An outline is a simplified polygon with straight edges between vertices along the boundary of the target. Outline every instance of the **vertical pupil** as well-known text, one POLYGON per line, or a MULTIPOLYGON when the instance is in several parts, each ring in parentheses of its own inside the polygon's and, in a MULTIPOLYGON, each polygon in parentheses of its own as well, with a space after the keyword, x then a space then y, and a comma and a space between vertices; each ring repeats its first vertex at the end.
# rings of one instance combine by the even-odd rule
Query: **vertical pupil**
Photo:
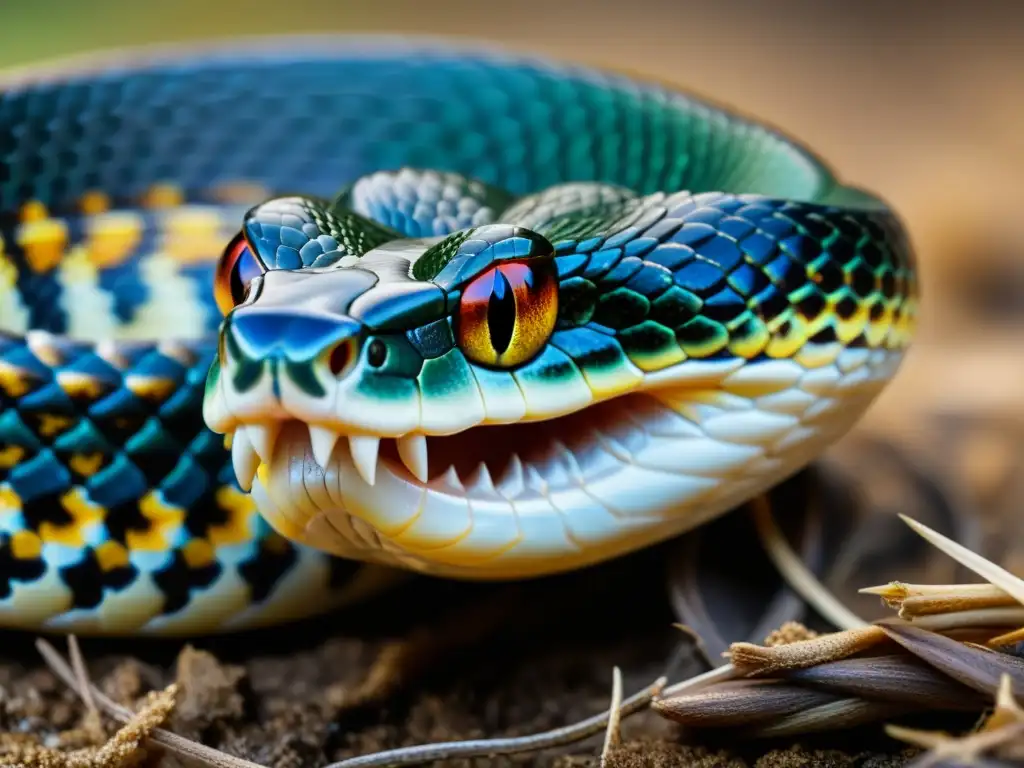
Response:
POLYGON ((515 325, 516 313, 515 297, 511 287, 502 271, 498 269, 495 275, 488 307, 488 325, 491 343, 494 350, 499 356, 505 353, 511 342, 515 325))
POLYGON ((228 277, 231 296, 235 305, 242 303, 246 298, 252 280, 262 272, 259 265, 245 241, 240 241, 236 248, 237 255, 228 277))
POLYGON ((241 273, 242 261, 245 255, 241 253, 230 273, 230 286, 232 298, 236 305, 241 303, 245 298, 246 286, 243 282, 241 273))

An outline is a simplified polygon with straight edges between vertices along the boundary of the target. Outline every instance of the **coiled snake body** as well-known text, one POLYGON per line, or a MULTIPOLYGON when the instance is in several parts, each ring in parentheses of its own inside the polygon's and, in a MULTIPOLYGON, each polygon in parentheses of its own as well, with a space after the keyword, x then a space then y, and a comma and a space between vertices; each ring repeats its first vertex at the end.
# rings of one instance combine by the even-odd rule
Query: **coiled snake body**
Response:
POLYGON ((853 424, 896 370, 913 328, 916 286, 912 253, 897 217, 873 196, 841 185, 811 153, 768 128, 663 87, 576 67, 424 41, 301 39, 109 59, 6 76, 0 109, 0 624, 16 628, 101 634, 185 634, 236 629, 312 615, 364 594, 390 573, 417 571, 456 578, 517 579, 582 567, 676 535, 747 500, 805 465, 853 424))

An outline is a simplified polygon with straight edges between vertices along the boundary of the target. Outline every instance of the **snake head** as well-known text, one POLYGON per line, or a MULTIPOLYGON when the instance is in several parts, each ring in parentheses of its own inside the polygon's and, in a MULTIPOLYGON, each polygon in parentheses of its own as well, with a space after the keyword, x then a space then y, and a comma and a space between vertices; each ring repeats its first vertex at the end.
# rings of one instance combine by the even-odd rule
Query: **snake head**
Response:
MULTIPOLYGON (((636 195, 602 185, 571 184, 553 188, 482 216, 480 207, 439 227, 397 229, 370 218, 352 193, 333 203, 302 198, 278 198, 252 210, 220 262, 217 295, 225 311, 217 359, 209 371, 204 411, 210 429, 228 435, 236 474, 267 520, 284 536, 336 554, 446 575, 497 578, 549 573, 604 559, 690 528, 794 472, 853 424, 895 370, 906 336, 913 293, 899 236, 880 219, 746 196, 636 195)), ((442 207, 437 191, 419 196, 442 207)))
MULTIPOLYGON (((285 197, 255 208, 220 260, 215 293, 224 315, 217 358, 208 375, 205 417, 212 430, 230 435, 233 462, 240 487, 253 493, 265 515, 291 538, 303 538, 294 523, 321 519, 314 500, 323 487, 345 487, 346 497, 333 512, 355 524, 371 518, 375 528, 394 535, 396 528, 387 515, 409 517, 428 487, 456 495, 464 506, 471 469, 481 472, 479 482, 494 486, 486 464, 467 465, 467 458, 481 455, 472 443, 489 437, 474 430, 484 425, 516 424, 578 410, 579 390, 557 385, 563 361, 545 355, 558 315, 558 276, 553 245, 543 236, 526 228, 499 222, 464 228, 441 237, 408 239, 352 212, 335 215, 324 201, 285 197), (296 461, 319 477, 321 487, 294 489, 296 461), (440 438, 462 435, 470 440, 444 443, 440 438)), ((348 553, 351 541, 337 547, 348 553)))
MULTIPOLYGON (((294 269, 254 269, 247 265, 266 263, 246 245, 232 244, 225 255, 225 283, 241 301, 230 309, 223 323, 218 360, 210 380, 223 378, 227 413, 209 412, 209 421, 222 431, 246 424, 250 433, 266 426, 267 419, 304 421, 314 433, 313 453, 323 467, 338 437, 392 437, 455 434, 486 420, 485 406, 474 385, 473 367, 511 378, 510 370, 526 365, 544 349, 554 329, 557 311, 557 278, 551 245, 542 237, 522 228, 496 224, 462 231, 431 246, 422 240, 400 239, 372 249, 357 259, 339 258, 329 265, 294 269), (416 279, 429 270, 433 279, 416 279), (238 276, 249 270, 248 282, 238 276)), ((356 464, 367 482, 374 482, 376 463, 356 464)), ((418 464, 412 471, 425 480, 428 470, 418 464)))

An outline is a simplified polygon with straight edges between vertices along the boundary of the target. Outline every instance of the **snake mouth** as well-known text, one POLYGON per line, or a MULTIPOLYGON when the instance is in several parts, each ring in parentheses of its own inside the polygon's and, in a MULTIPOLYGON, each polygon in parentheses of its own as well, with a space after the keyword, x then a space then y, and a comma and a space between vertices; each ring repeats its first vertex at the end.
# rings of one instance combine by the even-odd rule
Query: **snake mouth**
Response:
POLYGON ((384 437, 335 433, 324 439, 325 426, 289 419, 273 423, 239 425, 231 443, 241 480, 252 478, 251 493, 261 513, 282 535, 345 557, 390 563, 398 559, 410 568, 434 572, 441 568, 480 575, 502 573, 514 547, 517 564, 525 551, 534 553, 506 573, 519 576, 601 556, 612 546, 626 546, 642 531, 657 530, 675 517, 697 524, 702 513, 665 515, 671 506, 694 504, 720 486, 722 473, 745 467, 764 453, 764 446, 718 441, 685 415, 682 392, 658 391, 625 394, 574 413, 546 420, 503 425, 482 425, 446 436, 384 437), (629 499, 620 493, 627 487, 634 488, 629 499))
POLYGON ((899 354, 852 350, 828 365, 805 369, 793 361, 726 369, 713 375, 694 366, 688 379, 620 395, 558 417, 507 424, 482 424, 448 435, 409 434, 385 437, 299 419, 289 412, 271 420, 236 422, 231 445, 236 470, 264 519, 285 537, 340 556, 453 577, 505 579, 543 575, 599 561, 692 528, 769 487, 803 466, 857 419, 898 365, 899 354))
POLYGON ((649 429, 672 412, 652 394, 632 393, 594 405, 581 411, 548 420, 509 424, 481 425, 451 435, 410 434, 395 438, 340 432, 329 426, 292 419, 237 424, 231 439, 232 459, 236 475, 243 488, 249 491, 257 475, 268 475, 299 461, 326 474, 338 471, 370 487, 386 486, 385 478, 398 480, 411 487, 464 496, 479 490, 514 497, 530 486, 540 492, 552 485, 572 479, 582 483, 609 467, 608 462, 599 460, 606 455, 632 461, 634 452, 649 436, 649 429))

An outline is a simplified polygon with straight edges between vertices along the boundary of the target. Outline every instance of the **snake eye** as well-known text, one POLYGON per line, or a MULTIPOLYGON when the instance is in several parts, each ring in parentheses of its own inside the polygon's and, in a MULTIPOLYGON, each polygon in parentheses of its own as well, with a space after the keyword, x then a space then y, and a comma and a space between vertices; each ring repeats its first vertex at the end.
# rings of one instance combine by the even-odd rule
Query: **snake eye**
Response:
POLYGON ((252 280, 264 272, 262 266, 253 254, 243 234, 239 233, 231 241, 225 249, 217 266, 215 281, 215 300, 222 314, 226 315, 236 306, 245 300, 252 280))
POLYGON ((505 261, 487 270, 467 285, 463 291, 455 320, 456 340, 463 353, 473 361, 484 365, 507 368, 522 364, 534 357, 545 345, 554 329, 557 316, 557 282, 554 262, 549 259, 529 259, 522 261, 505 261))

